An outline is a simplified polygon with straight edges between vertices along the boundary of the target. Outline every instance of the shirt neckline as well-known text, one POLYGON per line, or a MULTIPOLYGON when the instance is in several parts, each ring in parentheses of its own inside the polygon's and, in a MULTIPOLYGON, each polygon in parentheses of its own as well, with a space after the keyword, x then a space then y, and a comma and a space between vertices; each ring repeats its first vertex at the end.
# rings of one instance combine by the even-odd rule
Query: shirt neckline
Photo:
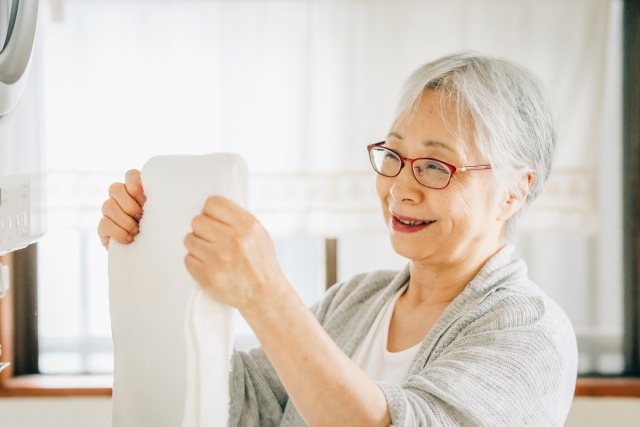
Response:
POLYGON ((397 352, 390 352, 388 349, 388 339, 390 323, 395 309, 395 305, 400 296, 405 292, 409 285, 408 280, 396 293, 389 302, 387 307, 385 307, 385 316, 383 320, 384 323, 381 326, 384 332, 383 337, 383 352, 386 357, 392 359, 403 358, 410 353, 415 353, 419 348, 424 340, 424 338, 414 346, 397 352))

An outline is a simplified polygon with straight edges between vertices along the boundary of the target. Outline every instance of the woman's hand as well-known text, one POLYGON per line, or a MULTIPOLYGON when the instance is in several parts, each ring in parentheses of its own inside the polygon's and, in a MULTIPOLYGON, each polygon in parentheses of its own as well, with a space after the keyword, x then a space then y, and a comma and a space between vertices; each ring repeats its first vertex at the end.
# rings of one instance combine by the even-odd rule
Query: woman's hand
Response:
POLYGON ((185 258, 185 264, 188 271, 210 296, 218 301, 235 307, 243 311, 276 298, 291 287, 278 265, 272 240, 268 233, 254 216, 230 200, 220 197, 209 197, 201 214, 195 217, 192 222, 193 232, 188 234, 183 241, 189 253, 185 258))
POLYGON ((105 201, 102 207, 103 218, 99 221, 98 230, 102 245, 107 249, 111 238, 121 243, 126 244, 133 242, 134 238, 139 232, 138 224, 142 216, 143 211, 142 207, 146 201, 146 197, 144 194, 139 170, 132 169, 126 172, 125 179, 125 183, 115 183, 110 186, 109 191, 109 199, 105 201))

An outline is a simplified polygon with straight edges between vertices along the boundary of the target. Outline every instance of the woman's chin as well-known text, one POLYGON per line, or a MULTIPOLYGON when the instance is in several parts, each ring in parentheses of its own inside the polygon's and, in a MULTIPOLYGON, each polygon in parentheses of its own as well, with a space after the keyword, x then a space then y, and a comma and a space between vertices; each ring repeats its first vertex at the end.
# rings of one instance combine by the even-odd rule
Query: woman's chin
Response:
POLYGON ((397 254, 412 261, 423 259, 434 252, 432 244, 426 245, 424 240, 416 241, 418 239, 408 238, 404 235, 399 235, 392 232, 390 238, 392 247, 397 254))

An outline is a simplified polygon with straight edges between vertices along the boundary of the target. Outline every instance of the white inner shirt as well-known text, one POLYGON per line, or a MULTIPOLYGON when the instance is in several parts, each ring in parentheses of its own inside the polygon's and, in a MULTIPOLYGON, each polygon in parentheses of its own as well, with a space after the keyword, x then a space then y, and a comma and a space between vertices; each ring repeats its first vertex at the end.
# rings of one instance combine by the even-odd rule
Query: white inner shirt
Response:
POLYGON ((390 381, 400 386, 406 379, 411 362, 421 346, 421 342, 410 348, 399 352, 389 352, 387 348, 389 328, 396 301, 406 290, 408 284, 402 287, 382 308, 372 325, 364 340, 353 354, 352 359, 373 381, 390 381))

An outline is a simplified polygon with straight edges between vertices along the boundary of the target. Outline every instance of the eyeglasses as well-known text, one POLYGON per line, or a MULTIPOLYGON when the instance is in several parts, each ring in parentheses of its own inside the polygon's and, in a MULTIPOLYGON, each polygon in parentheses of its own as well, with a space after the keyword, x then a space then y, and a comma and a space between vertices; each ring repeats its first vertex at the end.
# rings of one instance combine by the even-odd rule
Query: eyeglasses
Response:
POLYGON ((424 158, 412 159, 404 157, 398 153, 386 147, 381 146, 385 141, 368 145, 369 156, 373 169, 379 174, 386 177, 393 177, 398 176, 405 164, 405 162, 409 162, 412 167, 415 178, 423 186, 434 189, 442 189, 447 187, 454 173, 460 171, 467 172, 465 171, 492 169, 490 165, 467 166, 459 168, 443 161, 431 158, 424 158))

